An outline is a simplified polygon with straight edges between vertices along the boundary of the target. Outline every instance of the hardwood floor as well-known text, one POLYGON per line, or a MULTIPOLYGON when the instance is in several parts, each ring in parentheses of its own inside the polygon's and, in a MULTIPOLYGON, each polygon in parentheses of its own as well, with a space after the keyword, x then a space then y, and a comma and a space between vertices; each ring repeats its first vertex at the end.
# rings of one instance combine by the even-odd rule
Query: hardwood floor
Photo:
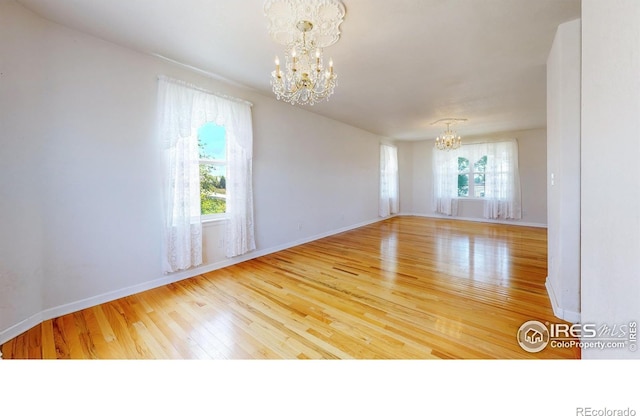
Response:
POLYGON ((525 321, 562 322, 553 316, 544 284, 547 270, 546 253, 546 229, 412 217, 397 217, 357 229, 47 321, 2 345, 3 358, 146 359, 415 359, 448 358, 480 359, 580 358, 580 349, 547 348, 538 353, 526 353, 517 343, 516 332, 525 321))

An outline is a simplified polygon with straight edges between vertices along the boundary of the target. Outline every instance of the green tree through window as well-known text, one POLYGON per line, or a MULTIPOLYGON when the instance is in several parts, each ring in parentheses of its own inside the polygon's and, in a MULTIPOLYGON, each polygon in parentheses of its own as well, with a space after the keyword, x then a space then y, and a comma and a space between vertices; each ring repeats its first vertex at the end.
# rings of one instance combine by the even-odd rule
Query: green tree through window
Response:
POLYGON ((226 148, 225 131, 224 127, 211 123, 207 123, 198 130, 198 138, 200 170, 200 187, 201 215, 206 216, 226 213, 226 148))
POLYGON ((473 164, 470 163, 469 159, 462 157, 458 157, 458 197, 464 197, 481 198, 485 197, 485 188, 487 156, 483 156, 473 164))
POLYGON ((462 157, 458 157, 458 197, 465 197, 469 196, 469 159, 462 157))
POLYGON ((485 197, 485 176, 487 160, 487 156, 485 155, 476 162, 475 161, 473 169, 474 171, 474 189, 473 196, 480 198, 485 197))

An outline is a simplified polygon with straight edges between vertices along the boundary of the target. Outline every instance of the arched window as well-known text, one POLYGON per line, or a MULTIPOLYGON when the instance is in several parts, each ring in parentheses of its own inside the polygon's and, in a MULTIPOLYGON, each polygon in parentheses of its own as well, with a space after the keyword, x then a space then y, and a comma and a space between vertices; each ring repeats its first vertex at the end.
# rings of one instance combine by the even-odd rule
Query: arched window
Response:
POLYGON ((163 194, 164 200, 163 255, 163 269, 167 273, 185 270, 203 263, 203 242, 202 223, 203 217, 214 215, 224 215, 224 245, 227 257, 234 257, 255 249, 252 185, 252 166, 253 142, 251 112, 251 103, 241 100, 217 95, 181 81, 160 76, 158 89, 159 115, 158 137, 163 149, 163 194))

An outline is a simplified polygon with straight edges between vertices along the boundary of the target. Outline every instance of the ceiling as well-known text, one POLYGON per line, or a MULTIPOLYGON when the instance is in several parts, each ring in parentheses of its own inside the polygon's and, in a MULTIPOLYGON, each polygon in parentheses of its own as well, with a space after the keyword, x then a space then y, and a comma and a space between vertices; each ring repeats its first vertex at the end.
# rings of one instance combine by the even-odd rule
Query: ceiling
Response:
MULTIPOLYGON (((339 84, 330 100, 305 109, 387 137, 410 140, 433 138, 442 132, 444 125, 431 125, 438 119, 449 117, 469 119, 455 128, 461 135, 477 135, 494 132, 544 127, 546 123, 546 61, 557 26, 561 23, 580 17, 580 0, 343 0, 346 10, 340 41, 325 50, 325 56, 333 58, 339 84)), ((283 48, 272 40, 268 32, 261 0, 16 0, 22 5, 47 19, 144 53, 159 55, 222 77, 272 96, 269 81, 275 55, 283 56, 283 48)))

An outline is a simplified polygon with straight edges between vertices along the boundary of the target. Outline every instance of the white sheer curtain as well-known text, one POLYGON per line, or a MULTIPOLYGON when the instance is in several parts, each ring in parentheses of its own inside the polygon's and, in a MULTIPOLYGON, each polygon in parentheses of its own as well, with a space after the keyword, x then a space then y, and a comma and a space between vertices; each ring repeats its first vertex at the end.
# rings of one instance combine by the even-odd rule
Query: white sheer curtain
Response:
POLYGON ((220 97, 183 82, 159 76, 158 104, 159 108, 159 133, 164 151, 163 185, 165 222, 163 228, 164 272, 175 272, 202 264, 202 227, 200 217, 200 194, 197 131, 203 124, 212 121, 225 127, 227 146, 227 210, 228 216, 226 232, 227 257, 239 255, 255 248, 253 229, 253 208, 251 178, 252 162, 252 125, 250 104, 220 97))
MULTIPOLYGON (((521 219, 521 194, 518 161, 518 150, 517 141, 513 139, 507 141, 467 144, 454 151, 433 151, 434 192, 433 205, 433 210, 439 213, 452 216, 457 215, 458 201, 458 157, 463 157, 468 159, 471 164, 475 163, 486 155, 487 159, 484 174, 485 174, 484 217, 491 219, 521 219)), ((476 178, 469 177, 470 182, 476 178)))
POLYGON ((164 151, 163 182, 164 216, 163 239, 163 248, 164 252, 163 265, 164 272, 174 272, 202 264, 202 228, 200 220, 199 177, 199 169, 197 141, 192 140, 192 114, 195 91, 162 78, 159 81, 158 103, 159 107, 159 132, 164 151))
POLYGON ((233 111, 228 112, 229 118, 223 123, 227 129, 227 170, 228 176, 226 184, 227 188, 227 213, 228 217, 225 232, 226 257, 233 257, 244 254, 255 249, 252 177, 253 138, 252 133, 251 107, 244 104, 229 102, 229 106, 233 111))
POLYGON ((485 144, 484 154, 486 154, 487 158, 485 185, 484 217, 492 219, 521 219, 521 193, 518 160, 518 145, 516 139, 507 141, 490 143, 485 144))
POLYGON ((450 216, 456 216, 458 211, 458 158, 460 150, 444 151, 433 149, 433 190, 432 207, 433 211, 450 216))
POLYGON ((380 149, 380 189, 379 214, 382 218, 393 214, 397 214, 399 210, 398 170, 397 147, 385 144, 381 144, 380 149))

